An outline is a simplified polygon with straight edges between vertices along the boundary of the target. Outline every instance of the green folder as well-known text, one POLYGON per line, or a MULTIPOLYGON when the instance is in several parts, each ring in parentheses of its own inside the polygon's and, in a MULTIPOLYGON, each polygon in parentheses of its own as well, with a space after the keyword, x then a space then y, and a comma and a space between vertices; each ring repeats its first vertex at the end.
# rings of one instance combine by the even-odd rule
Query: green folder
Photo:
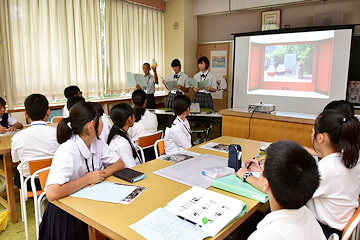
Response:
POLYGON ((130 72, 125 73, 127 74, 128 86, 129 87, 134 87, 136 86, 136 82, 134 76, 134 74, 130 72))
POLYGON ((174 86, 177 85, 177 81, 166 81, 165 84, 167 88, 169 91, 174 90, 178 89, 174 86))
POLYGON ((192 78, 188 78, 188 82, 191 86, 196 87, 198 87, 198 83, 196 79, 192 78))
POLYGON ((143 74, 134 74, 134 76, 136 83, 140 85, 140 87, 148 86, 147 85, 145 81, 145 78, 143 74))
POLYGON ((247 183, 244 182, 234 174, 228 176, 216 179, 213 180, 212 185, 214 187, 230 192, 249 198, 258 201, 262 203, 264 203, 268 201, 268 196, 251 185, 247 183))
POLYGON ((198 84, 198 88, 201 90, 205 89, 206 86, 210 86, 210 80, 206 80, 204 81, 199 81, 198 84))

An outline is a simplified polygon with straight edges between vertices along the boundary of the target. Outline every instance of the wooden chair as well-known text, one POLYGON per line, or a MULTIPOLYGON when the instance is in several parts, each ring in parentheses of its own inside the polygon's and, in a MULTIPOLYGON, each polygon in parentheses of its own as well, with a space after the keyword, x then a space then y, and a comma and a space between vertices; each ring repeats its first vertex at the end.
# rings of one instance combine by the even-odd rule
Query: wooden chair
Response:
POLYGON ((144 149, 147 149, 153 147, 156 141, 160 139, 162 135, 162 131, 158 131, 158 132, 151 134, 139 137, 138 140, 138 148, 141 154, 142 162, 143 164, 145 161, 144 149))
POLYGON ((65 117, 62 116, 56 116, 51 119, 51 123, 59 123, 60 121, 61 120, 65 117))
POLYGON ((42 190, 46 189, 45 188, 46 181, 49 173, 50 167, 46 167, 38 170, 33 173, 31 177, 31 184, 34 197, 35 220, 36 233, 38 239, 39 237, 39 226, 42 220, 41 207, 41 202, 42 200, 45 195, 45 191, 41 191, 43 192, 38 197, 36 193, 35 179, 38 175, 42 190))
POLYGON ((30 179, 32 174, 36 171, 43 168, 47 167, 51 165, 52 159, 41 159, 37 160, 29 160, 21 161, 21 162, 18 167, 20 175, 20 181, 21 189, 19 190, 20 196, 20 202, 21 208, 22 220, 24 223, 25 232, 26 240, 28 239, 28 226, 27 219, 26 206, 26 202, 29 197, 34 197, 36 195, 40 195, 42 191, 40 190, 38 191, 37 192, 35 188, 35 195, 33 191, 27 191, 27 183, 30 179), (23 172, 25 164, 29 164, 29 168, 30 176, 26 177, 25 181, 23 172))
POLYGON ((164 139, 160 139, 156 141, 154 145, 154 149, 156 158, 157 158, 162 155, 165 154, 165 148, 164 139))
POLYGON ((358 240, 359 238, 359 233, 360 229, 359 225, 360 221, 360 198, 357 200, 359 201, 359 205, 352 217, 349 221, 344 230, 342 236, 341 240, 350 240, 348 239, 354 240, 358 240))

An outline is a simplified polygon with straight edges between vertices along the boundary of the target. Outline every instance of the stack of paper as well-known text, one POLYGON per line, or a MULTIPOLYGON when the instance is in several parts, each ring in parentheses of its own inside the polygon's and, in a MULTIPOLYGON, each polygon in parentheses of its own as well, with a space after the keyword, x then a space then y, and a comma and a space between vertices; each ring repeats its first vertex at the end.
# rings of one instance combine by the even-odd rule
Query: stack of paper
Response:
POLYGON ((210 236, 214 237, 219 231, 236 218, 246 212, 246 205, 241 201, 218 193, 195 186, 177 197, 169 203, 165 209, 157 209, 136 223, 130 226, 134 230, 147 239, 203 239, 210 236))
POLYGON ((188 151, 186 150, 182 150, 184 151, 180 151, 178 154, 164 155, 163 155, 158 158, 175 163, 177 163, 193 158, 201 155, 201 154, 193 152, 188 151))

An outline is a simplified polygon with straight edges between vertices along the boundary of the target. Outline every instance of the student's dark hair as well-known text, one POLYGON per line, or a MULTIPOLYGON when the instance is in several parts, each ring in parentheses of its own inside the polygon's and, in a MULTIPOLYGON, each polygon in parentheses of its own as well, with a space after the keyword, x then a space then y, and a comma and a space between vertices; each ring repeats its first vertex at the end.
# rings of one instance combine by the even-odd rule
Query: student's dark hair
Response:
POLYGON ((78 86, 72 85, 73 86, 68 86, 68 87, 64 89, 64 96, 68 99, 73 96, 78 95, 78 93, 80 90, 78 86))
POLYGON ((205 63, 206 67, 207 70, 209 66, 209 59, 207 57, 203 56, 198 59, 198 64, 202 63, 203 61, 205 63))
POLYGON ((1 96, 0 99, 0 106, 6 106, 6 102, 1 96))
POLYGON ((315 121, 314 130, 314 140, 318 134, 323 133, 327 133, 333 146, 337 151, 342 152, 342 161, 344 165, 348 168, 353 168, 357 163, 359 155, 359 143, 358 139, 360 132, 360 122, 354 115, 338 112, 332 109, 326 110, 319 115, 315 121))
POLYGON ((171 127, 172 125, 177 116, 183 113, 190 107, 191 103, 191 101, 189 97, 185 95, 176 95, 174 99, 172 104, 172 108, 174 112, 174 115, 169 118, 167 122, 166 127, 172 128, 171 127))
POLYGON ((323 110, 323 111, 328 110, 334 109, 336 113, 337 112, 347 114, 350 116, 354 116, 354 109, 352 105, 352 104, 347 101, 343 100, 336 100, 327 104, 323 110))
POLYGON ((85 102, 80 101, 76 103, 72 107, 70 111, 70 117, 62 119, 59 123, 57 127, 57 141, 61 144, 67 141, 71 137, 72 133, 76 134, 80 134, 82 132, 85 125, 93 120, 95 121, 96 136, 99 140, 98 132, 97 130, 99 126, 99 120, 101 116, 95 104, 97 103, 85 102))
POLYGON ((32 121, 43 120, 49 108, 49 103, 45 96, 40 94, 31 94, 25 99, 24 104, 26 112, 32 121))
POLYGON ((143 66, 145 65, 149 65, 148 66, 150 69, 150 64, 146 62, 146 63, 143 64, 143 66))
POLYGON ((292 141, 279 141, 271 144, 266 151, 266 159, 264 165, 263 175, 269 182, 273 196, 280 206, 286 209, 298 209, 306 204, 308 200, 312 197, 319 185, 320 179, 317 165, 313 157, 300 145, 292 141))
POLYGON ((139 89, 137 90, 135 90, 132 95, 132 100, 135 106, 134 107, 135 122, 138 122, 144 114, 145 112, 145 108, 142 107, 147 99, 147 95, 143 90, 139 89))
POLYGON ((100 104, 93 102, 90 103, 93 104, 95 109, 98 113, 100 117, 104 114, 104 110, 101 106, 100 104))
POLYGON ((69 111, 73 105, 77 102, 81 101, 85 102, 85 97, 84 99, 81 95, 81 97, 77 95, 70 97, 67 102, 67 107, 69 111))
POLYGON ((179 59, 174 59, 173 61, 172 59, 171 67, 181 66, 181 63, 179 59))
POLYGON ((133 109, 129 104, 125 103, 121 103, 116 105, 112 108, 110 112, 110 116, 114 124, 113 125, 109 134, 107 143, 109 144, 113 138, 117 135, 119 135, 127 140, 131 146, 134 159, 137 157, 136 151, 131 141, 125 132, 121 129, 124 125, 127 119, 133 115, 134 114, 133 109))

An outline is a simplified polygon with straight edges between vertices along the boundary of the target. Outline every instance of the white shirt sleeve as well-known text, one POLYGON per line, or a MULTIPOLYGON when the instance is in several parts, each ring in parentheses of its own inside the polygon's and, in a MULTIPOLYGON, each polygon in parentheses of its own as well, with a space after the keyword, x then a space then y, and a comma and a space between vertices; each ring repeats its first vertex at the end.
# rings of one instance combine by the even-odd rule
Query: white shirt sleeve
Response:
POLYGON ((125 165, 125 167, 130 168, 136 165, 137 165, 133 156, 132 149, 129 143, 128 144, 124 144, 118 145, 118 149, 117 152, 119 156, 124 163, 125 165))
MULTIPOLYGON (((191 139, 190 142, 188 137, 189 133, 184 131, 180 128, 177 128, 172 131, 172 137, 175 142, 179 148, 187 149, 191 147, 191 139)), ((178 124, 180 124, 179 122, 178 124)))
POLYGON ((188 77, 189 79, 188 75, 184 74, 185 76, 184 82, 184 86, 185 88, 189 88, 190 86, 189 82, 188 81, 188 77))
POLYGON ((114 150, 110 149, 108 145, 102 141, 98 141, 102 143, 101 160, 105 168, 114 163, 118 161, 119 159, 118 155, 117 154, 114 150))
POLYGON ((13 126, 16 122, 19 122, 9 114, 8 117, 8 124, 9 126, 13 126))
POLYGON ((217 89, 217 85, 216 76, 215 75, 211 73, 211 75, 210 86, 215 89, 217 89))
POLYGON ((61 185, 70 181, 71 177, 73 176, 73 172, 75 167, 75 162, 73 161, 77 158, 70 153, 70 152, 66 151, 62 151, 60 152, 54 156, 50 170, 47 180, 46 185, 47 186, 55 184, 59 184, 61 185))
POLYGON ((13 136, 11 143, 11 154, 12 160, 14 163, 19 162, 19 156, 17 152, 17 139, 19 138, 15 137, 17 133, 13 136))

